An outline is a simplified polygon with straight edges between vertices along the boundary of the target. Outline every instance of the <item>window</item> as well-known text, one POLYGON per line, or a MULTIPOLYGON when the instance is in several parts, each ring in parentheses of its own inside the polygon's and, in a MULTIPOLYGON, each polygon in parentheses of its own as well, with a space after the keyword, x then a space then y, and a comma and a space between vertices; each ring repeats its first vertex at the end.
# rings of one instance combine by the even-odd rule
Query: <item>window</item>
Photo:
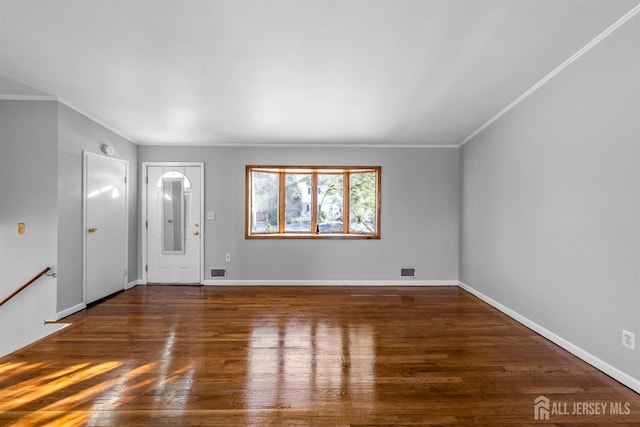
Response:
POLYGON ((276 166, 246 166, 246 238, 253 238, 380 238, 380 167, 330 167, 324 166, 302 167, 276 166))

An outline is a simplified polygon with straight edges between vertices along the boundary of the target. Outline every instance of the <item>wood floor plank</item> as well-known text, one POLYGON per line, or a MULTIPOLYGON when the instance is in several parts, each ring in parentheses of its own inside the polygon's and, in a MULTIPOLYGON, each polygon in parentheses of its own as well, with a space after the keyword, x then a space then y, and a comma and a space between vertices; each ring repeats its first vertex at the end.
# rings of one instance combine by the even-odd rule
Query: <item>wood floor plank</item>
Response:
POLYGON ((526 425, 640 425, 640 396, 457 287, 248 287, 138 286, 66 319, 73 325, 0 360, 0 425, 130 426, 169 425, 243 426, 526 425), (534 419, 534 399, 541 395, 550 399, 550 419, 542 421, 534 419), (600 414, 584 411, 597 403, 603 408, 600 414))

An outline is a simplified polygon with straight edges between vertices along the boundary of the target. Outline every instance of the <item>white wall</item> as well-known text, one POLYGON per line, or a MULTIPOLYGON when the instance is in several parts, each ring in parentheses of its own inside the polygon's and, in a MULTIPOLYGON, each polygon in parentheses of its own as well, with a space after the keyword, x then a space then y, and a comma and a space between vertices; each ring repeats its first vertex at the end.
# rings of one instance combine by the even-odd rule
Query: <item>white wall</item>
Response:
MULTIPOLYGON (((55 102, 13 101, 0 101, 0 269, 2 276, 0 283, 0 301, 6 297, 46 267, 57 267, 57 226, 56 222, 57 202, 57 131, 57 107, 55 102), (18 235, 17 222, 25 223, 26 234, 18 235)), ((0 308, 0 357, 40 338, 57 327, 43 325, 44 320, 55 320, 56 278, 43 277, 5 305, 0 308)))
POLYGON ((621 346, 621 332, 623 328, 640 335, 640 17, 636 16, 463 147, 462 160, 461 281, 571 343, 619 372, 640 378, 639 349, 631 351, 621 346))
POLYGON ((361 148, 239 148, 139 146, 138 161, 205 161, 205 211, 216 211, 216 220, 205 222, 205 268, 228 267, 228 280, 289 280, 293 281, 318 280, 346 281, 357 280, 400 280, 400 266, 415 266, 418 280, 458 280, 458 149, 421 148, 413 149, 361 148), (248 240, 244 239, 245 203, 245 168, 247 164, 318 165, 382 165, 381 240, 248 240), (232 253, 232 263, 225 263, 224 253, 232 253))

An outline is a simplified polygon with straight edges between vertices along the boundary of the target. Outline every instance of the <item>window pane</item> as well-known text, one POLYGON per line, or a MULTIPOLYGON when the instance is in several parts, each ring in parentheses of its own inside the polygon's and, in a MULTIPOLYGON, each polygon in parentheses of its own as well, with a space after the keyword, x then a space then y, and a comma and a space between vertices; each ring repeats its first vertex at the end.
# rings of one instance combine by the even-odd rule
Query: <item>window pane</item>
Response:
POLYGON ((311 232, 311 211, 310 207, 312 202, 311 187, 311 174, 286 174, 285 185, 285 232, 311 232))
POLYGON ((318 166, 246 166, 247 177, 245 235, 247 239, 275 238, 290 239, 380 239, 380 207, 380 167, 374 166, 346 167, 318 166))
POLYGON ((359 172, 350 174, 349 215, 349 231, 360 233, 375 233, 377 225, 376 214, 377 210, 376 201, 376 191, 377 185, 375 172, 359 172))
POLYGON ((344 174, 317 174, 317 181, 318 196, 317 203, 317 223, 321 233, 344 233, 343 222, 344 190, 344 174))
POLYGON ((263 233, 278 232, 279 228, 278 220, 279 216, 278 208, 279 196, 279 173, 259 172, 253 171, 251 177, 252 188, 251 203, 251 232, 263 233))

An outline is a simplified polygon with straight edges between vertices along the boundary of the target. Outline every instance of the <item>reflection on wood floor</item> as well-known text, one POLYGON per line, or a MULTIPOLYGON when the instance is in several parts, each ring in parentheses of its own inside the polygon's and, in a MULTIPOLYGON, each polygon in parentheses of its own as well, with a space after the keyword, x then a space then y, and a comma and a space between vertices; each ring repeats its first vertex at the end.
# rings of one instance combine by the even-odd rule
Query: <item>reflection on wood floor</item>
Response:
POLYGON ((138 286, 66 319, 74 325, 0 360, 0 425, 128 426, 191 425, 221 426, 474 425, 517 425, 542 423, 541 416, 556 424, 640 423, 640 396, 456 287, 246 287, 138 286), (534 414, 534 400, 540 396, 549 400, 540 404, 534 414))

